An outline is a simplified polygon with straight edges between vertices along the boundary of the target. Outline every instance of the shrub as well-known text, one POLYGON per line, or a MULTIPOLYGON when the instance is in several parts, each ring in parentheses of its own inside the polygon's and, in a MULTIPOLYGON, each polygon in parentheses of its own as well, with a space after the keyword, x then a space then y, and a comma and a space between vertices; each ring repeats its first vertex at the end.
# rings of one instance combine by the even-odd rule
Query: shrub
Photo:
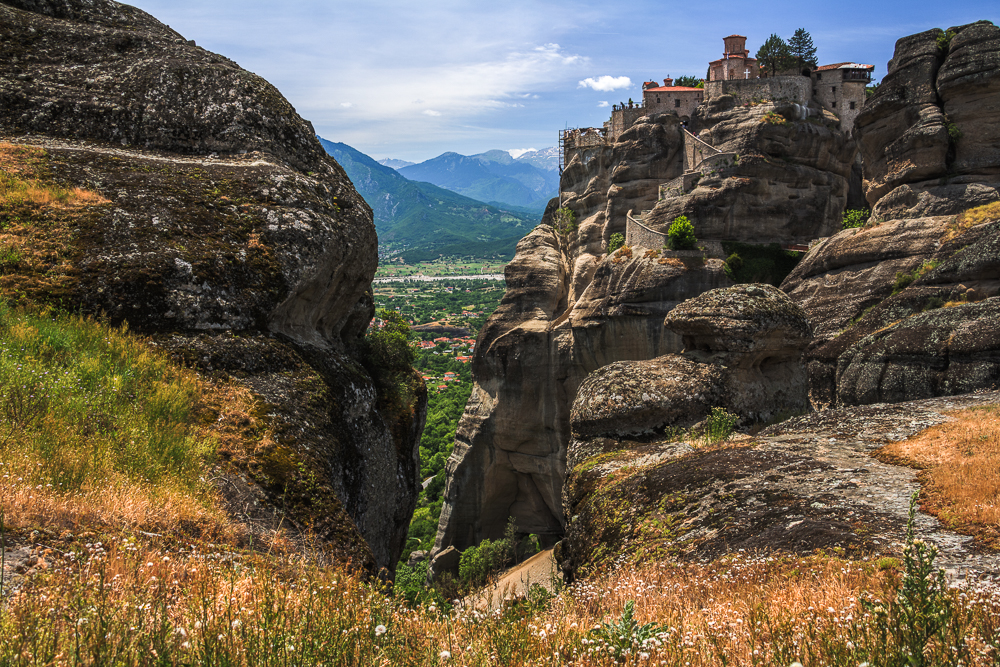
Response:
POLYGON ((732 276, 733 272, 738 272, 743 266, 743 261, 739 254, 733 251, 727 258, 725 262, 727 275, 732 276))
POLYGON ((610 237, 607 248, 608 255, 613 253, 620 248, 625 245, 625 240, 624 236, 620 233, 615 233, 610 237))
POLYGON ((686 216, 680 216, 673 221, 670 226, 668 232, 668 244, 673 250, 693 249, 697 241, 694 231, 694 227, 686 216))
POLYGON ((656 623, 652 622, 640 625, 634 619, 635 602, 631 600, 626 603, 623 613, 617 622, 605 622, 591 631, 590 636, 596 645, 597 653, 606 653, 612 656, 615 662, 621 662, 626 655, 637 653, 642 649, 646 648, 647 643, 657 640, 658 634, 665 632, 667 628, 656 623))
POLYGON ((842 219, 842 229, 858 228, 864 226, 867 222, 870 215, 870 210, 866 209, 848 209, 844 211, 842 219))
POLYGON ((574 211, 567 207, 563 207, 556 210, 553 219, 554 226, 558 234, 565 235, 577 229, 576 216, 574 211))
POLYGON ((393 587, 394 595, 412 605, 430 596, 430 592, 426 586, 427 571, 429 566, 429 559, 425 559, 411 567, 404 563, 398 564, 393 587))
POLYGON ((506 527, 504 537, 498 540, 483 540, 479 545, 466 549, 461 556, 459 566, 459 576, 463 584, 469 587, 477 587, 485 585, 493 577, 515 560, 517 543, 515 522, 511 517, 506 527))
POLYGON ((739 417, 720 407, 714 407, 706 421, 704 434, 707 442, 712 443, 720 442, 728 437, 734 430, 739 417))
POLYGON ((761 118, 760 122, 767 124, 778 125, 788 125, 787 119, 782 115, 776 112, 772 111, 767 113, 761 118))

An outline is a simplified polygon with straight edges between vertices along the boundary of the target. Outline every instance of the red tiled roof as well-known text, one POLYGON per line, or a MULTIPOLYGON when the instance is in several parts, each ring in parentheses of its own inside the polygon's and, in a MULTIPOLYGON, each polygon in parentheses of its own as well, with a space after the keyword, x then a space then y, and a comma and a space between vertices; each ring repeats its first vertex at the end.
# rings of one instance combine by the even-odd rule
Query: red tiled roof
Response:
POLYGON ((704 88, 686 87, 677 86, 663 87, 654 88, 648 88, 643 92, 694 92, 692 91, 704 92, 704 88))
POLYGON ((746 39, 746 36, 735 34, 725 37, 724 39, 735 38, 733 37, 742 38, 746 39))
POLYGON ((825 71, 843 68, 848 69, 874 69, 874 65, 854 63, 850 62, 842 62, 840 63, 830 64, 817 67, 814 71, 825 71))

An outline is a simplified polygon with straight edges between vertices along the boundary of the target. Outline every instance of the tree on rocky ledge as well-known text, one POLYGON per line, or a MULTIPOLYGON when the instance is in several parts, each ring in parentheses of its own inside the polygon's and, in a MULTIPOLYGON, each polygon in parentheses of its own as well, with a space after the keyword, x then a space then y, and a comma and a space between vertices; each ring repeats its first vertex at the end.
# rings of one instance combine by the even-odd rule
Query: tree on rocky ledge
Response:
POLYGON ((816 49, 810 34, 804 28, 800 28, 795 31, 793 37, 788 41, 788 46, 790 54, 796 61, 799 66, 808 66, 814 69, 818 63, 816 49))
POLYGON ((687 87, 697 87, 701 81, 698 77, 687 75, 680 77, 674 81, 674 86, 687 87))
POLYGON ((770 71, 771 76, 776 75, 778 71, 786 69, 792 66, 794 62, 789 46, 783 39, 775 34, 771 34, 755 55, 761 70, 770 71))

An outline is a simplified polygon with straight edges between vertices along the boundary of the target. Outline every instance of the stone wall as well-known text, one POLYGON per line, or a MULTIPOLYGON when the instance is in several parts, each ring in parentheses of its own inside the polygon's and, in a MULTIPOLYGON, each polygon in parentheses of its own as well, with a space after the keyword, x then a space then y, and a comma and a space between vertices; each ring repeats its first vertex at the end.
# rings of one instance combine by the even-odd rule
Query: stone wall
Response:
POLYGON ((740 103, 746 103, 758 100, 787 101, 806 104, 810 101, 812 93, 812 84, 811 79, 803 76, 780 76, 762 79, 710 81, 705 84, 705 102, 726 95, 731 95, 740 103))
POLYGON ((627 217, 626 239, 625 244, 632 247, 636 246, 650 249, 661 249, 666 243, 667 239, 667 235, 653 230, 647 227, 634 218, 630 211, 627 217))
POLYGON ((689 117, 701 103, 704 96, 704 91, 679 90, 675 91, 658 89, 644 91, 644 105, 647 114, 670 112, 676 113, 681 117, 689 117))
POLYGON ((813 72, 812 77, 812 94, 814 99, 826 109, 835 114, 840 120, 841 131, 849 132, 853 129, 855 119, 861 112, 866 96, 865 90, 868 82, 860 80, 845 80, 842 70, 828 70, 821 72, 813 72))
POLYGON ((635 123, 637 119, 655 112, 642 106, 624 107, 615 106, 613 109, 609 127, 608 128, 608 140, 612 143, 635 123))

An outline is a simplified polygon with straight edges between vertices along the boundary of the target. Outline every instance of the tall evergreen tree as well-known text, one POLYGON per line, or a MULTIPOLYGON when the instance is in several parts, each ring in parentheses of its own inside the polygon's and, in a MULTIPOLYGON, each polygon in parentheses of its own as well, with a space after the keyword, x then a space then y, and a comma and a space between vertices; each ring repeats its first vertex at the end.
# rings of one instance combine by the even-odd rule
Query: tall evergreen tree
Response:
POLYGON ((816 49, 810 34, 804 28, 800 28, 795 31, 793 36, 788 43, 790 53, 797 61, 800 66, 807 65, 812 68, 816 67, 818 63, 816 53, 816 49))
POLYGON ((764 43, 758 51, 755 56, 760 67, 765 70, 769 70, 773 77, 778 71, 786 69, 794 63, 788 44, 780 37, 773 33, 764 43))

